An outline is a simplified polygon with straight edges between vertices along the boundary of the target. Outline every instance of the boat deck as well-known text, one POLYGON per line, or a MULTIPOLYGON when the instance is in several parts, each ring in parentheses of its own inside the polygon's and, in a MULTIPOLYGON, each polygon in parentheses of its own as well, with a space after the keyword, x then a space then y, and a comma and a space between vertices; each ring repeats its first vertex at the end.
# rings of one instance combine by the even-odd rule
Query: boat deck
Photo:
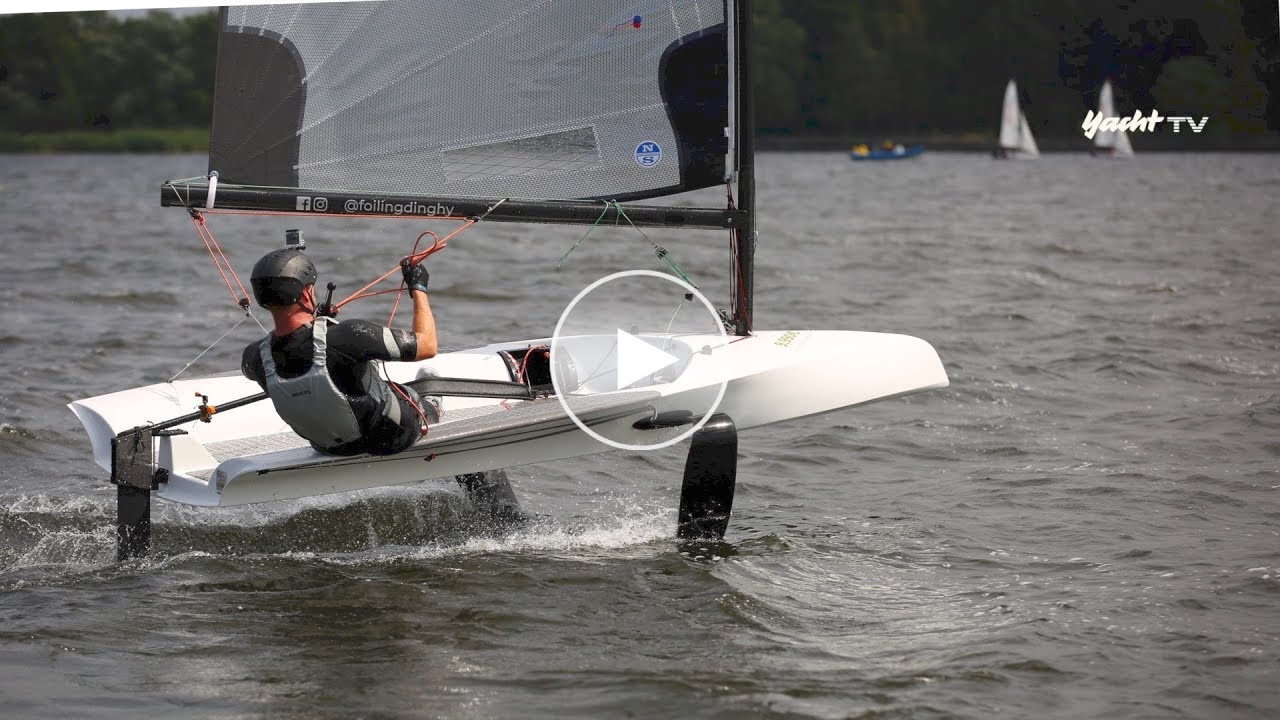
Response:
MULTIPOLYGON (((442 421, 431 426, 428 434, 404 452, 424 453, 462 442, 506 438, 513 442, 531 433, 542 434, 549 430, 571 426, 572 422, 557 398, 547 397, 529 401, 510 401, 449 411, 442 421)), ((566 400, 580 420, 590 425, 650 411, 652 402, 661 396, 655 391, 633 391, 599 395, 571 396, 566 400)), ((309 449, 310 444, 292 431, 208 443, 205 448, 219 464, 230 459, 269 455, 273 453, 309 449)), ((193 473, 193 475, 207 480, 214 470, 193 473)), ((315 451, 316 460, 334 459, 315 451)))

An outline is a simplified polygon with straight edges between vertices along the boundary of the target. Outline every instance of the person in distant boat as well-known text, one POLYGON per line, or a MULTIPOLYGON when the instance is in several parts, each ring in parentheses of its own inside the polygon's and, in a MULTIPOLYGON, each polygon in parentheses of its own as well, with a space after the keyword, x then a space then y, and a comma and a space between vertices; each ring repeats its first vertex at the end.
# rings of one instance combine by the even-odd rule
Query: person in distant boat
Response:
POLYGON ((870 149, 865 143, 856 145, 853 149, 853 154, 860 156, 866 156, 870 154, 870 149))
POLYGON ((315 287, 318 272, 310 259, 299 249, 285 248, 266 254, 255 264, 250 278, 256 301, 273 315, 274 329, 264 338, 249 344, 242 353, 242 373, 265 389, 279 415, 318 451, 336 455, 372 454, 389 455, 404 451, 425 433, 428 422, 439 421, 439 409, 434 401, 423 402, 414 390, 382 378, 375 360, 414 361, 432 358, 437 352, 436 326, 426 293, 430 274, 419 264, 403 263, 402 274, 413 301, 412 331, 394 329, 356 318, 339 322, 318 314, 315 287))

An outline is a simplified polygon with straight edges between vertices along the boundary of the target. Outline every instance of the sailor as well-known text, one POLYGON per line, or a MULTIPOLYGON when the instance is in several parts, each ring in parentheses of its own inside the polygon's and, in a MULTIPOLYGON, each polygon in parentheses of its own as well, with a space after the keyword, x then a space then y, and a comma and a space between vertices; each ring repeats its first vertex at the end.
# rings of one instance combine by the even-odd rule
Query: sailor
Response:
POLYGON ((266 337, 247 346, 242 355, 242 373, 262 385, 279 415, 301 436, 322 452, 337 455, 369 454, 388 455, 404 451, 425 433, 426 424, 439 419, 439 408, 431 401, 424 403, 412 389, 382 378, 377 360, 418 361, 434 357, 437 350, 436 328, 427 293, 429 274, 420 264, 402 263, 402 274, 413 301, 413 330, 397 330, 356 318, 339 322, 318 314, 315 290, 317 271, 310 259, 298 248, 284 248, 264 255, 252 269, 251 282, 257 303, 271 312, 275 327, 266 337))

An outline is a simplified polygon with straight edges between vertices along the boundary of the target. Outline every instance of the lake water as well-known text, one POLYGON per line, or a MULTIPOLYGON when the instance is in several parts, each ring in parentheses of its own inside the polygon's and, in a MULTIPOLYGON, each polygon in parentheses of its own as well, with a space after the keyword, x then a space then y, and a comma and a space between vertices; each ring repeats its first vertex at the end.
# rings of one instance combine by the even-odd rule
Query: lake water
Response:
MULTIPOLYGON (((678 553, 673 537, 684 446, 647 454, 613 454, 511 470, 515 490, 538 521, 511 536, 484 532, 451 480, 297 501, 208 511, 156 501, 153 557, 114 563, 114 492, 66 402, 169 378, 231 328, 185 375, 235 369, 241 347, 261 332, 235 309, 184 212, 159 207, 159 181, 201 174, 201 156, 0 156, 0 296, 5 308, 0 348, 0 696, 10 717, 785 717, 1262 717, 1280 713, 1280 212, 1280 156, 1144 154, 1127 163, 1051 154, 1035 162, 998 163, 980 155, 932 154, 899 163, 852 164, 839 153, 761 156, 756 327, 891 331, 924 337, 938 349, 953 382, 948 389, 742 433, 735 511, 721 552, 708 557, 678 553)), ((584 229, 480 224, 431 260, 433 301, 445 350, 549 334, 562 308, 584 285, 615 270, 663 267, 635 231, 597 229, 557 272, 554 265, 584 229)), ((350 290, 393 266, 426 224, 216 216, 209 223, 241 274, 290 227, 303 227, 323 275, 350 290)), ((649 232, 717 303, 728 297, 726 234, 649 232)), ((389 306, 379 299, 349 313, 384 320, 389 306)))

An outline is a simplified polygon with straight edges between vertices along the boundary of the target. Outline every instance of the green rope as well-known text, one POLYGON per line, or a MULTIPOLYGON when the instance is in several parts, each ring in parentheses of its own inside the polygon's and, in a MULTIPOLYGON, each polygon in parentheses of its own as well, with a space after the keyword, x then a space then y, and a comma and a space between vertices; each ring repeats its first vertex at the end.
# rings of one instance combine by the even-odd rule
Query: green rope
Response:
POLYGON ((618 218, 623 219, 647 241, 653 248, 657 257, 665 263, 672 273, 696 289, 697 285, 675 262, 667 250, 653 242, 648 237, 627 215, 621 203, 614 201, 604 201, 605 207, 601 214, 582 237, 570 247, 560 259, 556 266, 559 270, 571 253, 579 247, 604 218, 612 207, 616 214, 614 223, 618 225, 618 218))
POLYGON ((605 206, 601 214, 596 220, 588 229, 584 235, 573 244, 560 259, 557 264, 556 269, 559 270, 572 252, 580 246, 605 216, 609 209, 609 204, 606 200, 605 206))
POLYGON ((615 202, 618 214, 630 224, 632 228, 639 232, 641 236, 645 238, 653 248, 657 257, 665 263, 675 275, 696 289, 698 287, 687 274, 675 263, 670 254, 664 247, 658 245, 649 239, 647 235, 637 226, 630 219, 623 210, 621 205, 615 202))
POLYGON ((654 244, 655 251, 658 258, 662 260, 671 270, 677 276, 689 285, 697 289, 697 285, 692 280, 674 261, 671 257, 669 252, 663 247, 654 244))

